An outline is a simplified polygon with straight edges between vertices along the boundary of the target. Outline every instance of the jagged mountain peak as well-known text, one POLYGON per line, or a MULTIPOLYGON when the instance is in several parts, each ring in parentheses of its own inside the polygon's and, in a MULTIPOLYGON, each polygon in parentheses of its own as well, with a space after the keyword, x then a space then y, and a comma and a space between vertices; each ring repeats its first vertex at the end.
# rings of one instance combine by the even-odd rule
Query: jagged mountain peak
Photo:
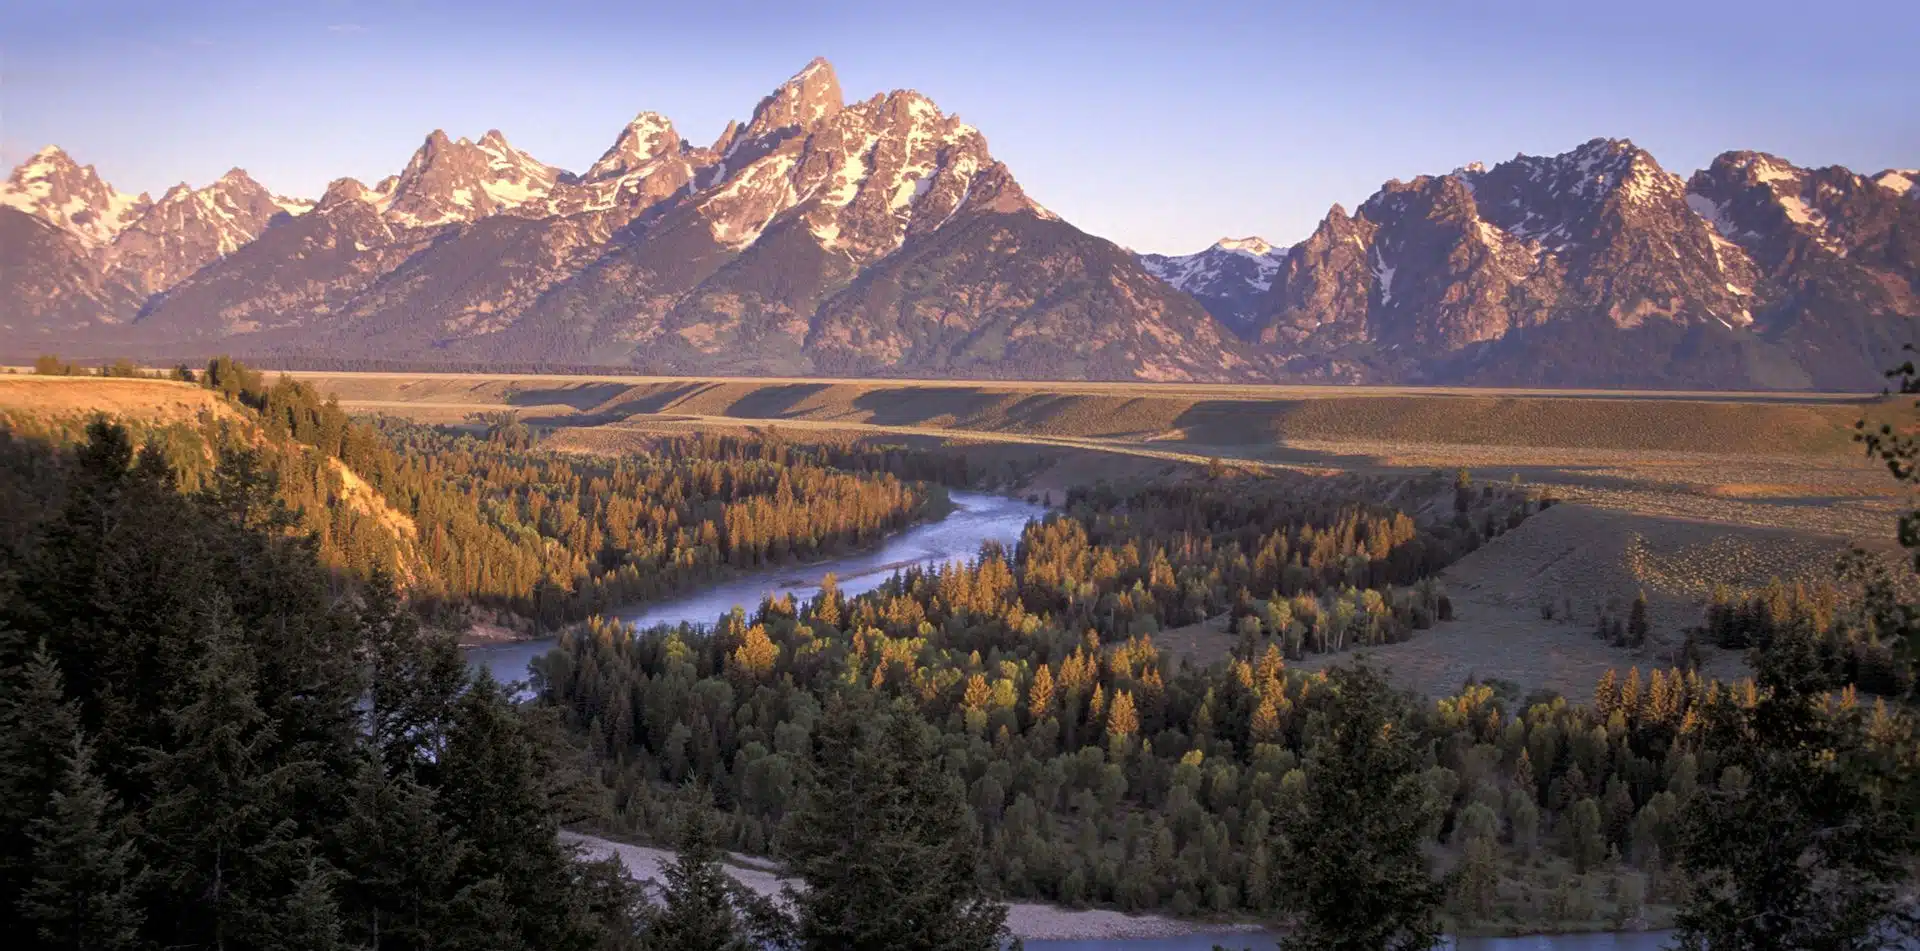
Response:
POLYGON ((1804 176, 1805 170, 1784 159, 1767 152, 1750 150, 1726 151, 1717 156, 1706 171, 1709 175, 1729 179, 1739 179, 1749 184, 1770 184, 1780 182, 1797 182, 1804 176))
POLYGON ((1221 238, 1213 247, 1254 257, 1272 257, 1277 251, 1280 256, 1286 253, 1284 248, 1278 248, 1263 238, 1256 236, 1250 236, 1242 238, 1221 238))
POLYGON ((511 145, 498 130, 490 130, 478 144, 463 137, 452 141, 444 130, 435 129, 426 137, 399 177, 382 212, 396 224, 409 227, 432 227, 455 222, 468 222, 531 204, 542 207, 539 203, 551 192, 560 172, 511 145))
POLYGON ((842 91, 832 66, 823 58, 816 58, 760 101, 738 141, 760 139, 808 129, 841 110, 845 106, 842 91))
MULTIPOLYGON (((986 180, 981 175, 997 167, 979 130, 942 111, 927 97, 913 90, 895 90, 839 108, 805 129, 785 125, 777 134, 736 140, 755 143, 754 150, 734 149, 720 160, 697 204, 716 242, 734 251, 744 250, 784 216, 798 216, 820 247, 866 262, 896 249, 911 236, 925 234, 944 225, 963 209, 1024 210, 1046 216, 1001 169, 986 180), (975 181, 989 183, 976 190, 975 181)), ((821 74, 803 74, 793 82, 814 82, 821 74)))
POLYGON ((366 203, 382 209, 390 196, 390 186, 395 180, 391 177, 382 181, 381 187, 370 187, 352 177, 343 177, 330 182, 315 206, 315 210, 325 212, 349 203, 366 203))
POLYGON ((1250 336, 1261 313, 1262 304, 1288 253, 1288 249, 1275 247, 1263 238, 1251 236, 1242 238, 1222 238, 1206 249, 1187 255, 1138 255, 1139 264, 1151 275, 1196 299, 1216 318, 1242 338, 1250 336))
POLYGON ((643 111, 626 125, 613 143, 583 176, 587 182, 615 177, 634 171, 659 157, 678 153, 684 144, 668 118, 656 112, 643 111))
POLYGON ((131 195, 120 192, 104 181, 92 165, 81 165, 62 148, 48 144, 14 169, 5 183, 0 183, 0 205, 10 206, 52 224, 79 238, 87 246, 97 248, 109 243, 153 203, 147 194, 131 195))

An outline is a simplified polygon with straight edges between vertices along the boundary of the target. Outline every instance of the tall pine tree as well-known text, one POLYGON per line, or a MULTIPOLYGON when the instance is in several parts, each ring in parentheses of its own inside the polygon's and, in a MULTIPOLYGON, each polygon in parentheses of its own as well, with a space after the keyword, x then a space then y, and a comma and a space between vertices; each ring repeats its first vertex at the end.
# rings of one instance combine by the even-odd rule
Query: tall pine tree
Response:
POLYGON ((16 908, 21 920, 34 927, 42 947, 88 951, 115 951, 136 948, 143 913, 134 895, 141 879, 135 864, 134 844, 121 820, 116 802, 92 767, 92 751, 81 736, 74 734, 60 784, 52 794, 44 815, 34 821, 30 829, 34 875, 16 908))
POLYGON ((788 856, 808 887, 787 896, 795 911, 795 938, 803 951, 999 951, 1007 944, 1006 906, 987 896, 980 883, 980 846, 963 790, 941 767, 926 727, 911 707, 878 708, 875 699, 836 698, 822 727, 818 775, 786 838, 788 856))
POLYGON ((1433 877, 1423 850, 1428 828, 1438 817, 1421 781, 1426 755, 1409 720, 1406 705, 1377 670, 1360 660, 1330 670, 1320 741, 1307 758, 1305 797, 1296 811, 1281 816, 1285 876, 1279 884, 1297 924, 1282 946, 1290 951, 1424 951, 1439 943, 1438 911, 1446 891, 1433 877))

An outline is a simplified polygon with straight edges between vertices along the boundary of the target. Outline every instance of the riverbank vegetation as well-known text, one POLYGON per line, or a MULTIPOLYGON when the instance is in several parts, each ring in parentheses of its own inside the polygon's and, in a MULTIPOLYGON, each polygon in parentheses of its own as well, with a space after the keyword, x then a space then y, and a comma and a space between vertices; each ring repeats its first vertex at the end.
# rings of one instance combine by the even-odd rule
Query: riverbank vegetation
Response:
MULTIPOLYGON (((526 426, 510 415, 488 415, 465 427, 428 427, 396 420, 357 421, 308 386, 285 376, 275 380, 225 357, 182 375, 225 398, 236 413, 201 412, 195 419, 125 421, 137 446, 156 446, 185 488, 203 486, 221 454, 244 447, 254 451, 301 529, 315 535, 323 563, 362 579, 380 571, 400 580, 417 608, 432 613, 485 607, 551 627, 615 607, 691 590, 743 569, 806 561, 863 547, 916 521, 945 513, 945 485, 966 485, 969 478, 965 458, 880 444, 798 445, 774 437, 694 436, 659 438, 644 452, 609 458, 539 450, 526 426)), ((3 421, 18 436, 66 445, 80 440, 91 416, 13 414, 3 421)))
MULTIPOLYGON (((814 766, 821 710, 849 689, 905 703, 939 736, 943 769, 965 791, 987 849, 982 872, 1013 898, 1258 918, 1289 908, 1288 820, 1311 808, 1313 759, 1341 722, 1339 676, 1289 670, 1288 657, 1403 638, 1445 609, 1436 590, 1419 581, 1462 543, 1365 506, 1296 505, 1246 479, 1132 493, 1076 493, 1061 516, 1030 527, 1014 552, 987 548, 976 563, 907 574, 871 594, 848 600, 830 587, 810 603, 773 602, 721 619, 710 635, 679 628, 634 632, 599 623, 567 635, 541 666, 540 688, 614 792, 614 832, 660 838, 685 819, 686 801, 671 791, 686 781, 710 787, 731 848, 781 855, 787 822, 814 766), (1224 609, 1239 616, 1240 641, 1228 662, 1201 668, 1155 649, 1152 632, 1224 609)), ((1727 756, 1706 742, 1706 723, 1759 702, 1756 683, 1717 683, 1680 669, 1610 673, 1588 705, 1550 696, 1523 698, 1497 684, 1471 685, 1458 696, 1407 706, 1401 722, 1420 750, 1421 846, 1449 876, 1445 909, 1454 927, 1496 931, 1629 926, 1664 921, 1689 888, 1676 866, 1678 823, 1689 801, 1726 783, 1727 756)), ((1913 727, 1897 707, 1861 704, 1845 693, 1821 716, 1858 725, 1879 756, 1911 756, 1913 727)))

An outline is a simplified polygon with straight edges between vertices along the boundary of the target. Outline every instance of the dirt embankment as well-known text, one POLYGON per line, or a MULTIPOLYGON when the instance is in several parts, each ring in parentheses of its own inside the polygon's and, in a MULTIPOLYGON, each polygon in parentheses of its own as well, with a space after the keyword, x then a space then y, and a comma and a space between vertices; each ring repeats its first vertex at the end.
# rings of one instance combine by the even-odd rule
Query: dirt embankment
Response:
MULTIPOLYGON (((1007 924, 1014 937, 1026 940, 1103 940, 1176 937, 1197 933, 1195 924, 1155 915, 1131 915, 1109 910, 1073 910, 1045 904, 1017 903, 1010 905, 1007 924)), ((590 858, 617 856, 633 879, 656 886, 664 879, 664 867, 674 860, 673 852, 562 831, 562 841, 580 846, 590 858)), ((724 868, 731 878, 762 896, 777 896, 791 880, 781 878, 770 864, 738 856, 724 868)), ((1236 929, 1209 924, 1208 932, 1236 929)))

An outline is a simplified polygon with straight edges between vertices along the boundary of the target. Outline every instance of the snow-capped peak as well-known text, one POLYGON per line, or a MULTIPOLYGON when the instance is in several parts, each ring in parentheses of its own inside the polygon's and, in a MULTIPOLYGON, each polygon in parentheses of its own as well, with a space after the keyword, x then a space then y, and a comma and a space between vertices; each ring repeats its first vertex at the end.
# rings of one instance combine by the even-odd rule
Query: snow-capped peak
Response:
POLYGON ((106 245, 153 203, 147 194, 127 195, 106 184, 91 166, 80 166, 61 148, 51 145, 44 147, 15 169, 5 183, 0 183, 0 204, 13 207, 52 223, 96 247, 106 245))
POLYGON ((621 175, 633 171, 655 159, 678 151, 681 141, 670 121, 660 114, 649 111, 638 114, 622 131, 611 146, 583 177, 588 182, 621 175))
POLYGON ((435 226, 457 221, 471 221, 542 200, 552 189, 560 172, 509 144, 498 130, 489 130, 477 144, 465 138, 450 141, 444 130, 434 130, 415 152, 393 189, 382 212, 396 224, 413 227, 435 226))
POLYGON ((1245 285, 1261 293, 1269 288, 1288 251, 1258 237, 1223 238, 1208 248, 1196 253, 1177 256, 1150 254, 1140 256, 1141 265, 1156 277, 1188 293, 1200 293, 1228 282, 1245 285))
POLYGON ((743 132, 746 139, 756 139, 787 129, 808 129, 841 110, 844 104, 843 95, 834 70, 824 58, 816 58, 759 103, 743 132))
MULTIPOLYGON (((1242 238, 1221 238, 1213 247, 1226 251, 1234 252, 1255 258, 1266 258, 1274 255, 1276 250, 1274 246, 1264 239, 1256 236, 1242 238)), ((1279 249, 1279 256, 1284 256, 1286 249, 1279 249)))

